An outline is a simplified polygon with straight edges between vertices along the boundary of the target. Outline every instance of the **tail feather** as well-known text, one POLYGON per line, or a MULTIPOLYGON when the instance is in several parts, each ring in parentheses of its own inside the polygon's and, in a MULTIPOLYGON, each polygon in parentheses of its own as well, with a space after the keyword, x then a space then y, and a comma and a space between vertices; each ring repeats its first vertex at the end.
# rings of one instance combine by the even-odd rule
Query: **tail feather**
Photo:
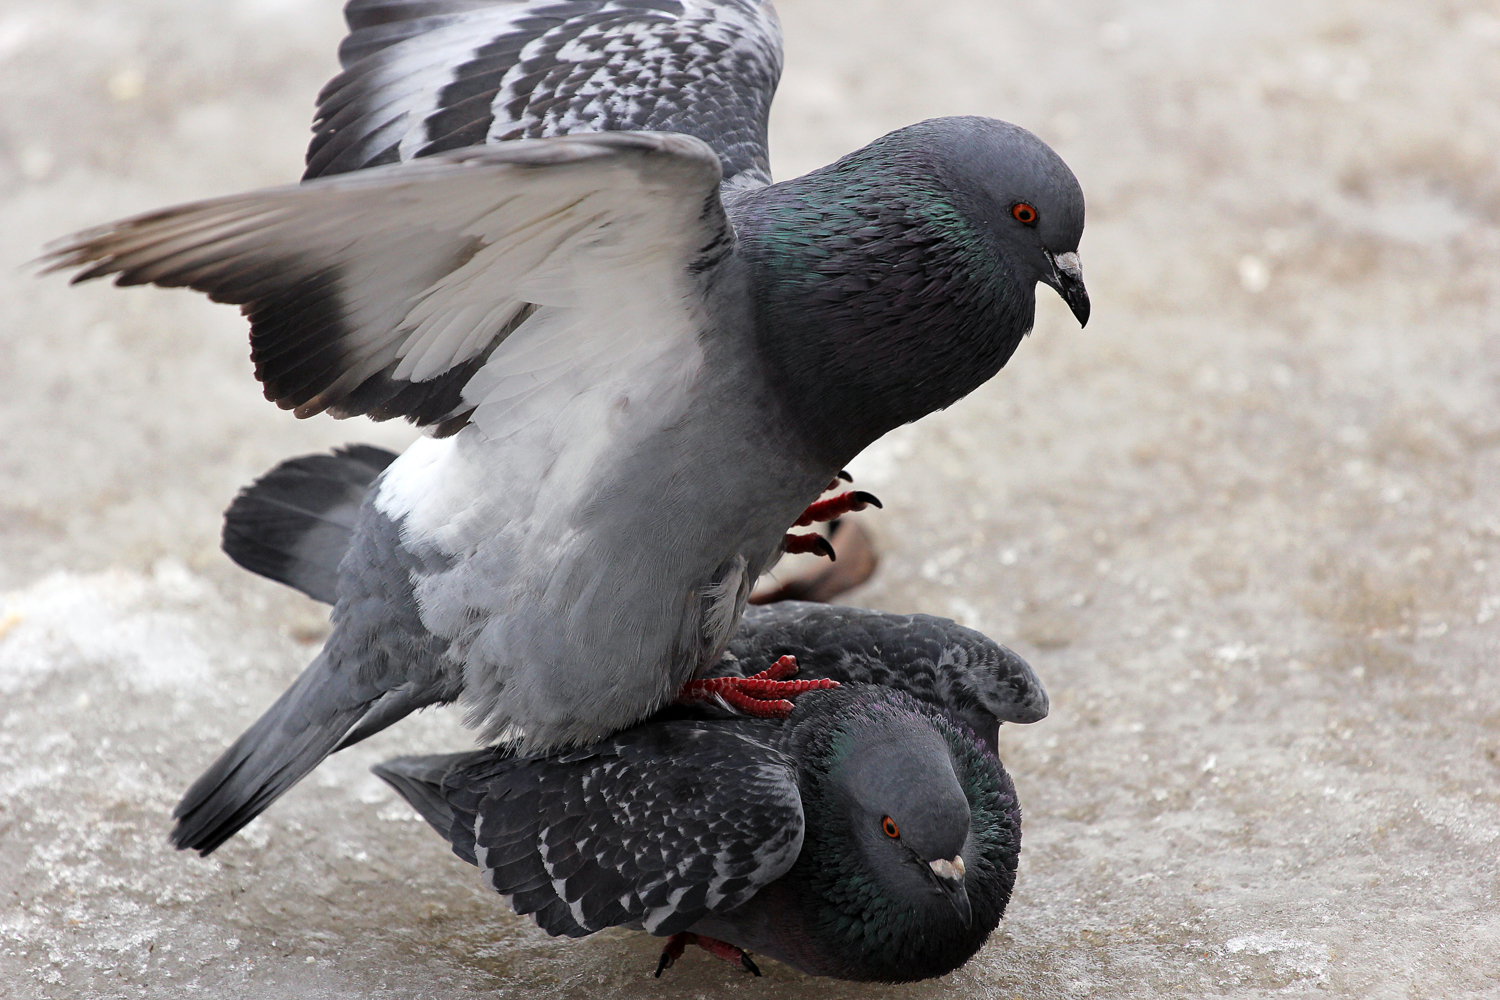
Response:
POLYGON ((381 731, 410 714, 434 704, 450 701, 458 695, 443 691, 408 683, 385 693, 375 701, 335 748, 333 752, 341 751, 381 731))
POLYGON ((191 786, 174 812, 177 823, 169 839, 180 849, 193 849, 206 856, 241 829, 327 757, 364 714, 379 692, 349 692, 321 654, 286 692, 191 786))
POLYGON ((350 445, 331 454, 307 455, 285 461, 241 491, 226 511, 221 544, 225 552, 241 567, 299 590, 316 600, 334 603, 338 567, 349 546, 358 512, 373 481, 396 457, 395 453, 367 445, 350 445))
POLYGON ((442 790, 443 780, 454 765, 473 755, 469 752, 445 755, 400 757, 372 766, 372 772, 392 786, 428 823, 446 835, 453 821, 453 812, 442 790))
POLYGON ((457 855, 472 864, 477 864, 473 830, 459 827, 459 818, 444 791, 444 779, 453 769, 480 755, 472 752, 435 756, 411 756, 392 759, 372 767, 372 772, 390 785, 441 835, 450 841, 457 855))

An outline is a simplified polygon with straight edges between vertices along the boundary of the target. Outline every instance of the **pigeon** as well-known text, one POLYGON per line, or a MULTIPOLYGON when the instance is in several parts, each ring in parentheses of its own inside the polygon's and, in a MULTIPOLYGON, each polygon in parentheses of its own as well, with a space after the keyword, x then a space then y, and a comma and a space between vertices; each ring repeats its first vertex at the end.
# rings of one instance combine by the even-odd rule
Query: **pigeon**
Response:
POLYGON ((892 615, 794 602, 750 611, 720 669, 748 668, 791 651, 808 671, 842 681, 840 689, 802 694, 787 720, 734 718, 678 707, 582 749, 522 756, 512 744, 452 755, 397 758, 374 767, 520 914, 529 914, 549 934, 579 937, 617 925, 669 938, 655 972, 659 975, 692 943, 759 976, 751 951, 811 974, 860 981, 904 982, 944 975, 968 961, 998 924, 1015 885, 1021 818, 1014 785, 993 750, 999 719, 1033 721, 1045 714, 1046 696, 1025 662, 982 636, 940 618, 892 615))
MULTIPOLYGON (((1039 722, 1049 710, 1046 692, 1025 660, 976 632, 939 617, 898 615, 789 600, 747 609, 723 657, 703 681, 769 675, 790 659, 802 674, 840 683, 840 712, 852 719, 858 687, 918 701, 918 746, 930 741, 934 708, 961 734, 995 756, 1001 724, 1039 722)), ((763 772, 746 768, 781 737, 762 725, 728 725, 712 699, 667 713, 586 753, 522 764, 510 748, 458 755, 400 759, 374 768, 472 863, 478 863, 475 826, 497 806, 529 817, 530 801, 511 806, 516 788, 571 812, 577 805, 575 780, 598 792, 599 770, 611 784, 604 793, 640 798, 649 781, 670 773, 711 777, 705 809, 728 814, 764 792, 763 772), (466 804, 458 826, 450 800, 457 794, 466 804)), ((658 976, 693 944, 760 975, 746 948, 773 954, 805 971, 861 979, 926 978, 955 968, 980 947, 1003 913, 1013 883, 1019 818, 1003 767, 997 769, 1011 808, 1002 815, 1015 834, 980 876, 966 876, 974 855, 928 847, 931 882, 951 904, 975 912, 970 891, 982 901, 977 931, 966 925, 951 950, 902 957, 896 965, 869 956, 860 948, 804 930, 768 941, 763 928, 808 927, 803 908, 828 896, 791 858, 781 857, 766 871, 747 871, 746 895, 704 897, 689 931, 657 928, 670 935, 657 969, 658 976)), ((348 549, 365 493, 396 454, 372 446, 358 445, 285 461, 240 493, 225 514, 223 548, 239 565, 331 604, 335 599, 337 566, 348 549)), ((614 881, 640 875, 641 844, 654 851, 702 849, 704 832, 717 859, 745 849, 745 835, 784 853, 787 821, 807 824, 800 809, 764 815, 758 829, 740 812, 735 827, 695 830, 693 843, 667 843, 685 828, 677 813, 656 808, 609 828, 590 822, 591 847, 631 844, 632 859, 618 849, 588 873, 573 872, 580 900, 568 901, 569 890, 528 894, 517 888, 538 864, 551 864, 557 845, 543 819, 515 830, 509 847, 527 852, 523 873, 486 871, 486 879, 552 933, 584 934, 611 924, 597 916, 574 916, 572 902, 591 907, 614 881)), ((862 740, 905 740, 911 725, 894 734, 857 723, 862 740)), ((889 711, 913 722, 911 707, 874 697, 875 711, 889 711)), ((893 821, 917 851, 922 845, 898 808, 893 821)), ((912 762, 897 759, 895 782, 911 781, 912 762)), ((645 928, 644 918, 620 910, 611 919, 645 928)), ((652 898, 650 887, 632 892, 643 908, 652 898)), ((783 804, 794 801, 785 787, 776 789, 783 804)), ((673 888, 664 883, 654 891, 670 898, 673 888)), ((940 905, 936 922, 953 919, 940 905)), ((827 826, 815 823, 813 845, 827 826)))
MULTIPOLYGON (((1046 694, 1029 667, 1017 654, 947 620, 920 615, 907 618, 827 607, 821 602, 782 598, 775 606, 750 606, 729 643, 722 660, 705 674, 712 693, 717 679, 763 674, 787 655, 804 662, 810 676, 902 687, 957 715, 993 750, 1000 720, 1030 724, 1047 716, 1046 694), (976 671, 992 680, 985 692, 952 686, 976 671), (938 663, 958 669, 952 674, 938 672, 938 663)), ((337 569, 352 544, 357 517, 372 482, 398 455, 372 445, 349 445, 330 454, 312 454, 284 461, 240 492, 224 515, 222 549, 243 568, 287 585, 324 604, 336 602, 337 569)), ((346 737, 346 746, 366 736, 357 728, 346 737)))
MULTIPOLYGON (((1080 184, 1055 151, 1022 127, 983 117, 942 117, 899 129, 807 176, 770 184, 765 120, 781 66, 779 24, 763 0, 350 0, 342 71, 322 93, 304 182, 160 210, 74 235, 50 250, 48 269, 75 269, 74 282, 114 274, 116 283, 189 287, 240 307, 250 321, 251 359, 268 398, 299 415, 405 417, 431 430, 382 471, 361 506, 336 582, 331 636, 301 676, 190 788, 176 810, 175 845, 210 853, 336 749, 424 707, 460 700, 483 741, 518 737, 529 752, 588 744, 647 717, 720 659, 760 572, 802 537, 786 533, 854 455, 887 431, 955 402, 997 373, 1033 325, 1036 284, 1051 285, 1083 324, 1090 310, 1077 251, 1085 216, 1080 184)), ((847 492, 823 516, 867 502, 847 492)))

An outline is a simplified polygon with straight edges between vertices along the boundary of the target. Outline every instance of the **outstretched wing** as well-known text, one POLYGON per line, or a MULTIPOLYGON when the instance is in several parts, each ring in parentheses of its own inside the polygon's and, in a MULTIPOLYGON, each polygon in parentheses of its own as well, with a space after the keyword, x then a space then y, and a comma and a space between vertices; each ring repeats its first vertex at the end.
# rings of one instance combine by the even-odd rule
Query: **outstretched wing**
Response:
POLYGON ((769 183, 766 132, 770 105, 781 70, 781 32, 770 0, 351 0, 344 9, 351 32, 340 47, 341 72, 321 92, 305 176, 311 178, 473 146, 582 131, 647 130, 690 134, 706 142, 721 158, 724 176, 738 184, 769 183))
POLYGON ((74 282, 115 273, 117 283, 188 286, 241 307, 251 321, 251 356, 267 397, 303 417, 327 410, 336 416, 407 417, 455 431, 477 406, 504 409, 563 375, 584 386, 589 373, 695 348, 699 325, 692 275, 712 266, 733 243, 718 195, 719 159, 705 144, 688 136, 645 132, 612 132, 519 141, 171 208, 80 233, 51 250, 47 270, 82 268, 74 282))
POLYGON ((748 609, 729 645, 729 655, 715 672, 756 673, 787 653, 798 657, 798 678, 829 678, 843 682, 872 684, 901 690, 962 718, 993 748, 999 721, 1030 723, 1047 717, 1048 695, 1030 666, 1017 654, 980 633, 945 619, 927 615, 900 615, 813 603, 790 601, 748 609))
POLYGON ((707 914, 727 912, 791 869, 801 850, 805 823, 793 763, 774 747, 778 723, 678 719, 639 726, 581 751, 517 759, 498 749, 445 757, 396 759, 374 768, 452 843, 455 853, 483 869, 487 882, 550 933, 580 936, 621 924, 639 925, 655 935, 669 935, 686 929, 707 914))

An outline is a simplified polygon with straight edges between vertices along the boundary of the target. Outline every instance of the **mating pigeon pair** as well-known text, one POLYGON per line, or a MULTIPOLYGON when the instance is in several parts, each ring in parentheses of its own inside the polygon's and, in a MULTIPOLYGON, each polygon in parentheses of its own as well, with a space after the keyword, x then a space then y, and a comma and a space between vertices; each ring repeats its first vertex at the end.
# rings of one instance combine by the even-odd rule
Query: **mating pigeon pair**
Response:
MULTIPOLYGON (((1001 722, 1031 723, 1048 714, 1046 693, 1025 661, 982 635, 943 619, 787 602, 748 611, 704 686, 795 668, 805 684, 836 682, 836 689, 801 695, 787 720, 744 719, 709 703, 679 706, 585 748, 523 757, 512 744, 469 753, 388 761, 376 768, 520 913, 531 914, 548 933, 581 936, 618 924, 669 937, 657 975, 692 942, 759 975, 749 951, 766 954, 811 974, 861 980, 908 981, 946 974, 971 957, 997 925, 1013 888, 1020 834, 1016 791, 996 756, 1001 722)), ((328 602, 366 490, 395 455, 367 445, 289 460, 242 492, 225 514, 224 549, 241 565, 328 602)))
POLYGON ((1033 324, 1035 283, 1051 284, 1084 323, 1089 313, 1077 252, 1084 212, 1079 184, 1057 154, 1026 130, 986 118, 940 118, 899 130, 802 179, 769 184, 765 120, 781 67, 779 28, 767 0, 349 0, 342 73, 323 90, 304 183, 167 209, 77 235, 53 252, 50 265, 128 283, 188 286, 241 306, 251 322, 251 355, 268 397, 299 414, 403 416, 435 430, 386 467, 352 513, 352 537, 332 583, 334 632, 303 676, 187 792, 173 837, 179 847, 212 851, 331 753, 428 705, 461 700, 485 740, 507 737, 528 752, 591 744, 646 718, 721 660, 755 579, 787 545, 787 530, 852 457, 886 431, 956 401, 996 373, 1033 324))
POLYGON ((1014 786, 993 751, 1000 721, 1034 722, 1046 714, 1046 695, 1025 662, 982 636, 946 620, 788 602, 748 612, 723 668, 745 674, 790 653, 805 676, 838 680, 839 689, 802 694, 787 721, 713 717, 711 709, 678 708, 582 749, 521 758, 505 747, 449 756, 396 759, 374 769, 450 842, 456 855, 482 868, 486 882, 550 933, 581 936, 619 924, 669 937, 657 974, 693 942, 758 974, 747 952, 762 953, 809 974, 898 983, 944 975, 970 959, 998 924, 1015 883, 1021 817, 1014 786))

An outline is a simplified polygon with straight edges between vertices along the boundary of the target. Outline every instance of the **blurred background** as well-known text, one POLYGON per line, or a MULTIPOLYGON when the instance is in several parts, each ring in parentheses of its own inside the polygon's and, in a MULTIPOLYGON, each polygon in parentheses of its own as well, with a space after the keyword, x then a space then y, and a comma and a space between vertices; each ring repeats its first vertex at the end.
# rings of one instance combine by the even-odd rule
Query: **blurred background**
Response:
POLYGON ((1500 71, 1500 9, 1482 2, 1111 0, 780 0, 788 58, 771 134, 777 176, 793 177, 919 118, 974 112, 1022 123, 1053 144, 1082 180, 1090 215, 1081 251, 1095 314, 1086 331, 1042 288, 1036 330, 999 377, 964 402, 880 441, 854 470, 887 504, 870 518, 883 564, 846 603, 948 615, 1015 646, 1052 692, 1051 718, 1000 734, 1027 815, 1020 879, 1006 919, 984 952, 948 980, 887 990, 814 981, 768 961, 760 981, 693 954, 660 981, 650 978, 660 941, 625 932, 554 941, 508 909, 365 769, 388 755, 469 745, 453 714, 429 713, 331 760, 210 861, 175 854, 164 839, 180 790, 302 669, 324 634, 325 609, 235 568, 217 550, 220 513, 237 489, 285 457, 356 440, 398 447, 413 436, 404 425, 293 419, 259 397, 238 312, 195 295, 36 279, 27 264, 50 238, 164 204, 296 179, 316 91, 337 70, 338 0, 3 0, 0 4, 0 925, 0 997, 927 996, 1000 997, 1494 997, 1500 990, 1500 71))

